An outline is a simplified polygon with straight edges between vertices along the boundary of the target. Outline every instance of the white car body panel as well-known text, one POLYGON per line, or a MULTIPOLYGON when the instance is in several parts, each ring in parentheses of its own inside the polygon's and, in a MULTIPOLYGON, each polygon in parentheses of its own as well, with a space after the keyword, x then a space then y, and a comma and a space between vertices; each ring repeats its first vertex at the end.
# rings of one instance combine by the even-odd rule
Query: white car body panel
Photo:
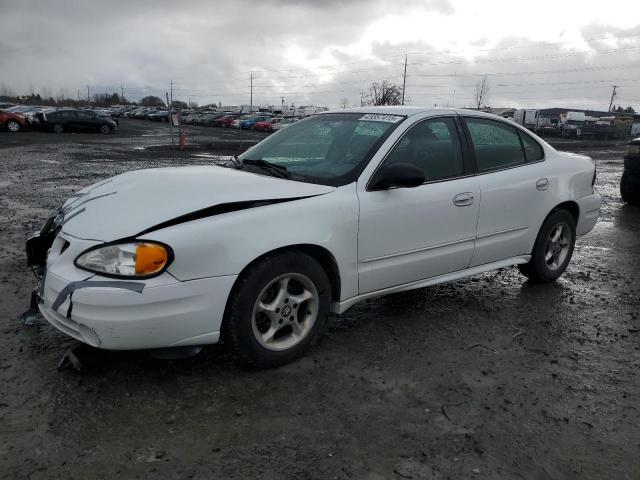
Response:
POLYGON ((71 221, 63 226, 65 232, 78 237, 109 241, 133 235, 166 221, 204 208, 241 201, 253 201, 303 197, 323 194, 333 191, 333 187, 292 181, 215 166, 195 166, 150 169, 127 172, 78 193, 88 191, 87 195, 70 199, 63 207, 70 207, 68 216, 78 213, 71 221), (113 222, 102 222, 101 218, 114 218, 113 222))
POLYGON ((590 184, 595 167, 588 157, 559 153, 529 132, 544 147, 544 161, 495 172, 430 183, 413 188, 367 191, 368 182, 390 149, 414 123, 425 118, 459 114, 499 119, 475 112, 398 107, 348 109, 339 112, 381 113, 408 116, 383 143, 354 182, 340 187, 311 184, 219 167, 164 168, 130 172, 81 190, 64 204, 66 213, 61 233, 49 252, 40 310, 55 327, 86 343, 109 349, 153 348, 214 343, 219 339, 225 309, 235 281, 253 261, 272 251, 290 248, 309 248, 324 252, 337 273, 339 286, 334 295, 332 310, 339 313, 365 298, 454 280, 496 268, 528 262, 540 226, 554 206, 573 201, 578 207, 577 235, 588 233, 597 221, 601 200, 590 184), (76 267, 73 260, 86 249, 107 242, 133 238, 141 232, 147 232, 139 238, 167 243, 176 257, 164 273, 154 278, 133 281, 144 285, 141 292, 110 286, 85 285, 63 299, 64 288, 72 282, 109 280, 76 267), (469 206, 455 207, 452 198, 461 193, 471 193, 474 200, 469 206), (248 201, 246 208, 217 211, 218 206, 248 201), (547 190, 536 189, 537 179, 548 178, 547 190), (191 218, 192 213, 212 208, 212 212, 191 218), (51 308, 57 300, 63 301, 55 311, 51 308), (62 251, 65 240, 70 245, 62 251), (250 202, 267 202, 256 206, 250 202))
POLYGON ((469 266, 473 253, 480 195, 476 177, 468 177, 450 181, 430 183, 414 188, 407 188, 378 191, 367 191, 364 182, 359 184, 360 216, 360 230, 358 243, 359 277, 359 294, 365 293, 465 269, 469 266), (455 195, 469 192, 474 198, 474 203, 465 207, 456 207, 453 202, 455 195))

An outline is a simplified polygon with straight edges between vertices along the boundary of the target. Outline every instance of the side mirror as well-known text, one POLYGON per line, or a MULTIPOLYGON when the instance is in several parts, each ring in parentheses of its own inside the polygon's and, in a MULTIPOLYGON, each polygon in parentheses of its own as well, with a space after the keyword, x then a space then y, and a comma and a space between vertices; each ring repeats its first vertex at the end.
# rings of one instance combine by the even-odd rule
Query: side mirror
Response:
POLYGON ((408 163, 397 163, 384 166, 374 175, 370 182, 370 190, 384 190, 392 188, 410 188, 422 185, 425 181, 424 173, 419 168, 412 164, 408 163))

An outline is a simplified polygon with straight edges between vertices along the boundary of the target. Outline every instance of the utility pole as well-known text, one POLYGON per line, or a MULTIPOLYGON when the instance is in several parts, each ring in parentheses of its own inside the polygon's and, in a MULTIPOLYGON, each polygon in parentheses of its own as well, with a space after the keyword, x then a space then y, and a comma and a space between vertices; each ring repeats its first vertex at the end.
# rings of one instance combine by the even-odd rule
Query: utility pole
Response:
POLYGON ((122 81, 121 84, 121 95, 120 99, 122 104, 124 105, 124 91, 122 81))
POLYGON ((408 55, 406 54, 405 53, 404 71, 403 76, 403 80, 402 99, 402 104, 404 107, 405 103, 405 94, 406 80, 407 60, 408 55))
POLYGON ((281 98, 282 112, 284 115, 284 98, 282 95, 281 98))
POLYGON ((89 105, 90 103, 90 88, 88 84, 87 86, 87 101, 89 105))
POLYGON ((361 105, 359 106, 363 107, 364 105, 364 91, 360 91, 360 92, 361 105))
MULTIPOLYGON (((171 103, 170 99, 169 94, 168 92, 165 92, 167 103, 169 107, 169 117, 168 117, 170 133, 171 139, 172 147, 174 146, 173 127, 173 121, 171 113, 171 103)), ((171 84, 171 88, 173 84, 173 82, 172 81, 171 84)))
POLYGON ((251 71, 250 74, 250 104, 249 113, 251 113, 253 100, 252 101, 253 95, 253 76, 251 71))
POLYGON ((613 105, 614 98, 616 94, 616 91, 617 85, 613 85, 613 89, 612 93, 609 108, 608 110, 610 113, 613 105))
POLYGON ((78 87, 77 92, 77 99, 79 103, 80 101, 80 90, 78 87))
POLYGON ((453 85, 453 100, 452 98, 453 104, 453 108, 456 108, 456 104, 455 100, 456 94, 456 73, 454 70, 453 85))

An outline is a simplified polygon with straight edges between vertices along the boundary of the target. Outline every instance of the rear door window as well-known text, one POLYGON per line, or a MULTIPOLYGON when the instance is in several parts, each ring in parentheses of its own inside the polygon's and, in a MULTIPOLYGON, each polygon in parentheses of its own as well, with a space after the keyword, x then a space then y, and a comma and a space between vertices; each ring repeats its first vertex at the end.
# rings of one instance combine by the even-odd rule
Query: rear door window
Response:
POLYGON ((517 129, 512 126, 502 122, 487 119, 467 117, 465 120, 472 140, 479 173, 517 166, 526 162, 525 153, 517 129))

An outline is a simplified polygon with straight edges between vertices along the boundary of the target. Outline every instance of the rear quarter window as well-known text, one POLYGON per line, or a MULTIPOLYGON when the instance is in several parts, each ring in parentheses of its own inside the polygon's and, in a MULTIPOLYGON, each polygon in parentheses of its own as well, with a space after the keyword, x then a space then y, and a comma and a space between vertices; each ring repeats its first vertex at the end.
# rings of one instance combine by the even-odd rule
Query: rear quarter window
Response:
POLYGON ((543 149, 540 144, 536 141, 529 135, 519 130, 519 134, 522 141, 526 157, 527 162, 539 161, 544 159, 544 153, 543 149))

